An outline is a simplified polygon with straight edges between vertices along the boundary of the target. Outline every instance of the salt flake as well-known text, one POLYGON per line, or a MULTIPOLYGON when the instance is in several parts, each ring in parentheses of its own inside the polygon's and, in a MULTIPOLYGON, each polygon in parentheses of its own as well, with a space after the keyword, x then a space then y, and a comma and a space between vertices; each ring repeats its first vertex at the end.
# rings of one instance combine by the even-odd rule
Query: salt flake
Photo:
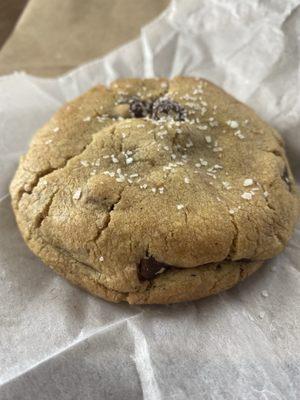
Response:
POLYGON ((248 178, 244 180, 243 186, 245 186, 245 187, 253 185, 253 180, 250 178, 248 178))
POLYGON ((74 200, 79 200, 81 196, 81 188, 79 188, 74 192, 73 197, 74 200))
POLYGON ((244 192, 241 196, 243 199, 250 200, 252 199, 252 194, 249 192, 244 192))
POLYGON ((228 123, 226 124, 232 128, 238 128, 239 125, 237 121, 231 120, 229 120, 225 123, 228 123))

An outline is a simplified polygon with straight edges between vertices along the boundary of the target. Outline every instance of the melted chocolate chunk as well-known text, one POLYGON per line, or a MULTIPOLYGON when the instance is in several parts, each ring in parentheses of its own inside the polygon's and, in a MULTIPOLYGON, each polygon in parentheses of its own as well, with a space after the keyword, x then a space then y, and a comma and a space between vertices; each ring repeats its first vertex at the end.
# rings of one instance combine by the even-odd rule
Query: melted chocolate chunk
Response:
POLYGON ((156 261, 153 257, 149 257, 149 258, 142 259, 139 266, 139 272, 138 272, 140 280, 150 280, 154 278, 157 275, 163 272, 168 268, 170 267, 169 265, 156 261))
POLYGON ((161 117, 166 116, 172 116, 175 120, 182 121, 185 119, 186 114, 184 108, 177 103, 178 102, 167 100, 169 99, 163 99, 165 100, 158 99, 153 103, 152 112, 152 118, 158 121, 161 117))
POLYGON ((130 100, 129 105, 130 110, 132 114, 135 118, 139 118, 146 117, 151 111, 151 105, 150 103, 137 98, 134 98, 130 100))
POLYGON ((286 166, 285 167, 283 173, 281 177, 284 180, 288 187, 290 192, 291 192, 291 179, 290 181, 288 170, 286 166))

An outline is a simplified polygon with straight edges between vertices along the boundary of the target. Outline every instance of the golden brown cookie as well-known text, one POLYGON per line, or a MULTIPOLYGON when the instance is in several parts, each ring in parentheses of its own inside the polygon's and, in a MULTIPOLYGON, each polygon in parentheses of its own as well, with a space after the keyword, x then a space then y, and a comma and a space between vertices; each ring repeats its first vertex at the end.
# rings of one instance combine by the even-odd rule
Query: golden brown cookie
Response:
POLYGON ((292 233, 299 209, 295 185, 286 157, 282 140, 276 131, 264 122, 250 109, 211 83, 201 79, 179 77, 174 79, 125 79, 116 81, 108 88, 97 86, 65 106, 53 116, 49 122, 36 133, 26 156, 22 157, 10 189, 14 211, 22 235, 33 252, 60 274, 94 294, 111 301, 127 301, 131 303, 168 303, 196 299, 228 289, 261 266, 263 262, 282 251, 292 233))

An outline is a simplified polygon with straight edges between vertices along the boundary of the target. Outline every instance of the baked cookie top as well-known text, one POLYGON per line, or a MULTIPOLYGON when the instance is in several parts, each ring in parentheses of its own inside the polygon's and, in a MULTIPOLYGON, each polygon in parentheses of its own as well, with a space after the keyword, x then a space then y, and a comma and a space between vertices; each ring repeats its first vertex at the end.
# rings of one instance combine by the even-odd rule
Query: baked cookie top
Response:
POLYGON ((62 108, 34 136, 27 154, 23 157, 11 186, 12 202, 22 234, 38 255, 46 245, 98 272, 99 283, 108 289, 124 293, 146 290, 152 278, 161 279, 168 268, 188 269, 210 263, 244 260, 266 260, 281 251, 291 235, 298 213, 298 202, 294 181, 285 154, 282 140, 276 131, 260 119, 255 112, 211 83, 202 79, 180 77, 173 79, 124 79, 113 82, 109 88, 97 86, 62 108))

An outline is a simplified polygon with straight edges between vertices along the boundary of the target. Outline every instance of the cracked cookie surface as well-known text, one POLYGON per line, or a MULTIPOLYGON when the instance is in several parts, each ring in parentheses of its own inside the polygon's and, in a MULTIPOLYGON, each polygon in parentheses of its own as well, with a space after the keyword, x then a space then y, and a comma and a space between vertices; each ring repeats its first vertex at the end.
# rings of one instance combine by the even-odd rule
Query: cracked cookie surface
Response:
POLYGON ((113 82, 109 88, 97 86, 65 106, 34 136, 28 152, 21 160, 10 189, 17 222, 27 244, 45 263, 74 283, 105 299, 135 303, 168 303, 200 298, 229 288, 261 266, 264 260, 271 258, 282 250, 290 237, 298 215, 299 205, 294 181, 286 157, 282 141, 277 132, 264 122, 250 109, 211 83, 200 79, 178 77, 174 79, 126 79, 113 82))

